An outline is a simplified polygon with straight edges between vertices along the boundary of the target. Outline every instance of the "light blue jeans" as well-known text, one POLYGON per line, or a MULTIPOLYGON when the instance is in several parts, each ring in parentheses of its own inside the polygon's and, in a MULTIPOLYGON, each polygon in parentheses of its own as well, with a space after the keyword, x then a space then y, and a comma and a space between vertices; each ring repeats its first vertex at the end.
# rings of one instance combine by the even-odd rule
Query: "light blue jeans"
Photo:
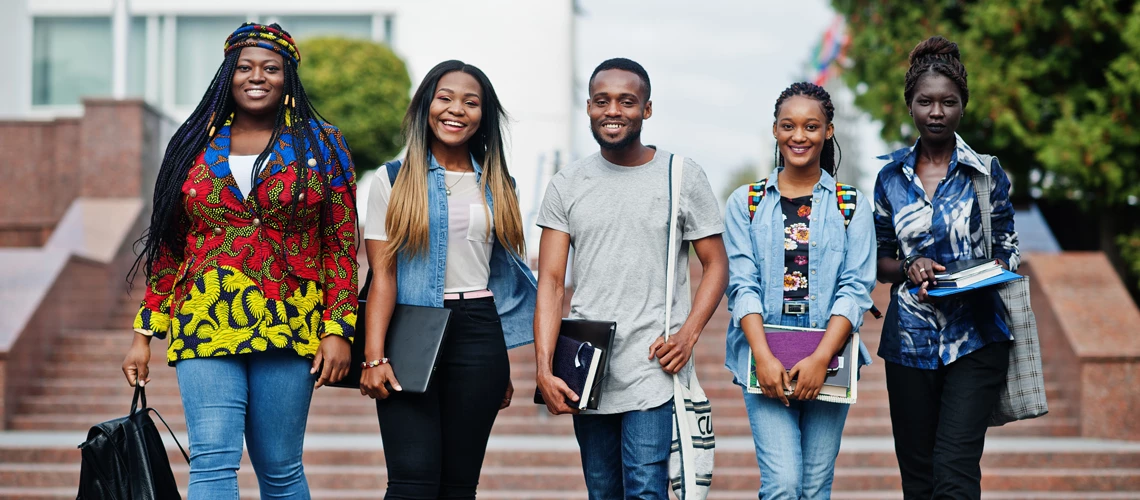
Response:
POLYGON ((580 450, 589 500, 635 499, 640 500, 669 500, 668 463, 672 438, 673 405, 671 401, 654 409, 602 415, 573 415, 574 429, 580 450))
MULTIPOLYGON (((758 394, 751 394, 744 390, 744 397, 761 474, 760 500, 821 500, 830 498, 836 460, 849 405, 816 401, 802 401, 789 399, 790 407, 786 407, 778 400, 758 394)), ((785 326, 807 327, 806 316, 786 316, 785 326)))
POLYGON ((251 461, 259 482, 261 498, 308 500, 310 495, 302 464, 303 441, 315 377, 309 373, 313 362, 290 352, 272 352, 181 360, 175 365, 188 432, 191 461, 187 500, 237 500, 239 496, 237 473, 241 461, 244 435, 251 461))

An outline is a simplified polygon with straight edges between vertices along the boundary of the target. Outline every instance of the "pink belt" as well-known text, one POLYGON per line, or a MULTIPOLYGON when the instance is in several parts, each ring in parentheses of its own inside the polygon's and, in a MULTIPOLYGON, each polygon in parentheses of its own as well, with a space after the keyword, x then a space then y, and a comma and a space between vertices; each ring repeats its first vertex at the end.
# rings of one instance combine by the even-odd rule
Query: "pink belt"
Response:
POLYGON ((467 292, 449 293, 444 293, 444 300, 454 300, 473 299, 489 297, 493 297, 493 293, 489 289, 480 290, 467 292))

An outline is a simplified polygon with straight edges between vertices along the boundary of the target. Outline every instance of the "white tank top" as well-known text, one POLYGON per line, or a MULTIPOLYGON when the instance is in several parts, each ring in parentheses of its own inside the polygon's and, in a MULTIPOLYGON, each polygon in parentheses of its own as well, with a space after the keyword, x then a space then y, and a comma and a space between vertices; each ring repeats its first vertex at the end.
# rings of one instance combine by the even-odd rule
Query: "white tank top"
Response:
POLYGON ((251 191, 252 185, 252 173, 255 161, 258 155, 242 155, 238 156, 230 155, 228 159, 231 172, 243 197, 248 197, 251 191))
MULTIPOLYGON (((490 271, 489 263, 494 243, 493 221, 485 207, 474 172, 462 173, 445 171, 445 184, 450 187, 451 194, 447 196, 448 206, 448 238, 444 293, 453 293, 487 289, 490 271)), ((386 169, 380 167, 374 175, 368 198, 368 206, 365 219, 364 239, 387 241, 386 226, 386 214, 392 190, 386 169)))

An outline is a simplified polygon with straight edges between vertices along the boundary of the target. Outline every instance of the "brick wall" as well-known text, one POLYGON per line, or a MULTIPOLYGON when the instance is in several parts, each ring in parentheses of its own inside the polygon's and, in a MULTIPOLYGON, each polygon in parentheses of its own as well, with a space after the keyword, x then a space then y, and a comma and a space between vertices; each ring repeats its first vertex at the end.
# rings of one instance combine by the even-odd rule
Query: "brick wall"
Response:
POLYGON ((161 160, 161 142, 165 140, 158 114, 140 100, 120 100, 90 99, 84 101, 84 115, 79 118, 62 118, 49 121, 23 120, 0 120, 0 169, 4 174, 4 182, 0 184, 0 247, 41 246, 73 200, 78 196, 101 197, 122 197, 145 196, 144 175, 153 185, 153 174, 161 160))
POLYGON ((45 242, 53 227, 76 196, 79 182, 71 166, 77 163, 74 154, 79 151, 79 119, 61 119, 53 121, 0 121, 0 168, 4 173, 4 182, 0 183, 0 246, 40 246, 45 242))

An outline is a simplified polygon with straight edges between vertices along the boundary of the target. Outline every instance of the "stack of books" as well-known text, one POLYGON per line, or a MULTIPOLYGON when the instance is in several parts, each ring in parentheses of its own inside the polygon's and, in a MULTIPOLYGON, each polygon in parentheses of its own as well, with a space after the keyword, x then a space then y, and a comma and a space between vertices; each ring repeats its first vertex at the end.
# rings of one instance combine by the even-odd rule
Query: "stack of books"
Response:
MULTIPOLYGON (((857 401, 858 393, 857 382, 858 376, 859 336, 858 332, 853 332, 843 349, 831 362, 817 400, 834 403, 853 404, 857 401)), ((786 370, 790 370, 794 365, 814 351, 824 334, 825 330, 791 327, 776 325, 763 325, 770 349, 781 362, 786 370)), ((755 359, 750 348, 750 371, 747 392, 754 394, 763 394, 757 379, 755 359)), ((791 395, 797 382, 793 379, 790 390, 785 390, 785 395, 791 395)))
MULTIPOLYGON (((931 283, 928 287, 928 294, 932 297, 942 297, 964 293, 1005 283, 1022 278, 1019 274, 1003 269, 996 260, 984 259, 974 259, 976 260, 957 261, 945 265, 946 269, 935 276, 937 283, 931 283)), ((912 286, 909 290, 912 295, 918 295, 920 287, 912 286)))
POLYGON ((996 260, 984 259, 976 259, 948 263, 944 272, 935 275, 936 282, 932 284, 932 288, 965 288, 983 281, 1003 274, 1003 269, 996 260))

